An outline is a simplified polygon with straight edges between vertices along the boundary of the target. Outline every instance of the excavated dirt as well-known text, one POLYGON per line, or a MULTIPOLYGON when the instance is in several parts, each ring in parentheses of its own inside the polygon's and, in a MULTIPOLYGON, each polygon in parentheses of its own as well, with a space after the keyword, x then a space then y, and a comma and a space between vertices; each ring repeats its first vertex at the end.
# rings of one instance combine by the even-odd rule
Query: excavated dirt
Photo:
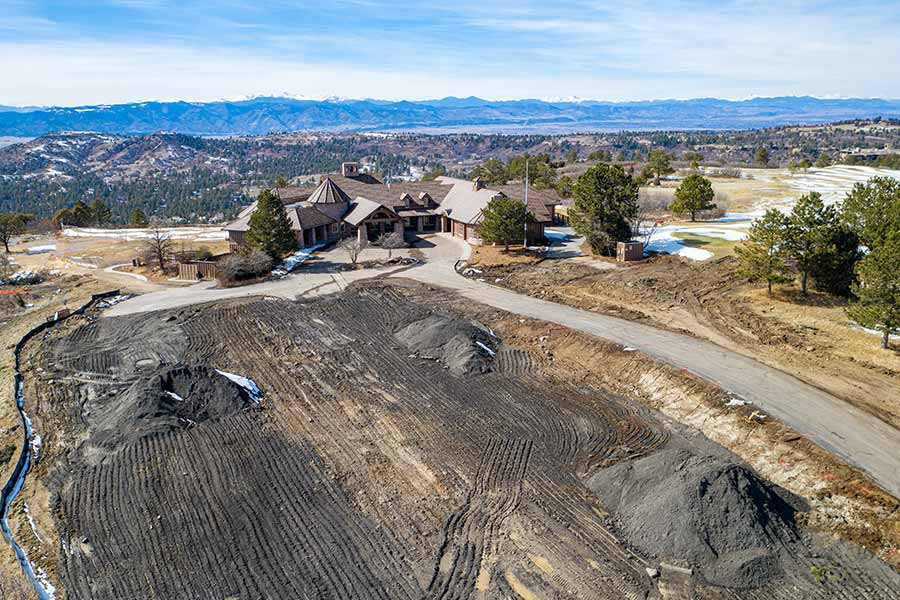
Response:
POLYGON ((798 545, 800 534, 795 519, 796 510, 774 488, 763 481, 748 467, 730 458, 696 454, 684 449, 671 448, 641 459, 614 466, 593 476, 588 485, 615 515, 627 540, 645 553, 667 560, 686 560, 698 566, 707 583, 742 588, 757 587, 782 574, 782 564, 803 548, 798 545))
POLYGON ((845 301, 812 290, 805 298, 794 286, 778 286, 771 298, 760 287, 746 284, 735 275, 737 260, 734 256, 708 261, 694 261, 662 255, 643 261, 600 270, 580 261, 548 260, 531 264, 486 264, 480 277, 518 292, 569 305, 668 328, 704 338, 772 365, 850 402, 900 429, 900 352, 879 350, 878 338, 853 327, 844 312, 845 301))
MULTIPOLYGON (((587 381, 562 381, 544 354, 506 344, 456 310, 456 297, 416 284, 371 282, 305 303, 255 298, 117 318, 78 317, 27 344, 24 355, 25 396, 37 430, 44 438, 41 459, 28 478, 49 488, 59 546, 32 542, 32 554, 68 598, 296 598, 461 599, 465 598, 712 599, 886 598, 900 589, 900 578, 881 563, 832 549, 800 534, 796 561, 751 589, 729 589, 709 584, 718 571, 691 578, 662 568, 660 578, 648 577, 647 569, 659 568, 660 553, 629 539, 611 508, 625 516, 632 496, 604 502, 585 482, 686 445, 683 432, 654 411, 587 381), (213 369, 251 378, 265 393, 259 409, 213 369), (847 571, 839 581, 821 583, 811 568, 847 571)), ((733 485, 726 468, 705 497, 724 501, 741 531, 757 531, 753 485, 733 485)), ((648 500, 649 518, 677 507, 648 500)), ((703 567, 709 555, 674 557, 703 567)), ((690 546, 672 545, 672 553, 689 555, 690 546)), ((718 551, 735 546, 733 540, 711 545, 718 551)), ((773 536, 762 549, 775 553, 773 536)))
POLYGON ((490 347, 498 342, 486 330, 471 323, 438 315, 432 315, 421 320, 411 323, 397 331, 396 337, 419 356, 436 360, 449 369, 454 375, 467 376, 488 372, 492 367, 492 360, 496 352, 490 347))

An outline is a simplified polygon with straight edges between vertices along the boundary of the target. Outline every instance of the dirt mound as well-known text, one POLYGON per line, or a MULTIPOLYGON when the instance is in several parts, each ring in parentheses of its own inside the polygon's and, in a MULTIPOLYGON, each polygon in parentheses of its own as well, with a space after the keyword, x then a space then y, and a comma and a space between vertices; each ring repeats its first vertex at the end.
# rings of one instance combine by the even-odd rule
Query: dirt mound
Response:
POLYGON ((204 421, 234 415, 255 404, 248 391, 224 375, 206 366, 183 366, 168 367, 155 374, 137 381, 121 394, 108 394, 86 404, 85 413, 89 426, 95 432, 90 441, 96 446, 111 450, 128 442, 153 433, 188 428, 204 421))
POLYGON ((591 478, 589 485, 616 516, 623 533, 631 544, 648 554, 663 559, 685 560, 697 566, 701 574, 709 583, 736 588, 757 587, 782 574, 782 562, 790 556, 790 545, 800 539, 794 518, 795 509, 747 466, 721 457, 699 456, 683 449, 669 449, 632 462, 620 464, 600 472, 591 478))
POLYGON ((437 360, 455 374, 461 376, 466 376, 490 371, 499 341, 487 331, 473 323, 438 315, 432 315, 401 328, 395 334, 396 338, 421 357, 437 360))

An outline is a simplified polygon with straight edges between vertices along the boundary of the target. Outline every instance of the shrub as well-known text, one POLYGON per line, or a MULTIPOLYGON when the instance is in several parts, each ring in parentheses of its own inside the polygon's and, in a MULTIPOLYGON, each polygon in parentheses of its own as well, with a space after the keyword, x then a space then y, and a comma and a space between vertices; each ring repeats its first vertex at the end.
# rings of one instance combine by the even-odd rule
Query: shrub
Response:
POLYGON ((273 265, 273 260, 267 253, 261 250, 253 250, 245 254, 236 254, 229 256, 218 270, 218 280, 225 285, 231 285, 256 279, 271 272, 273 265))

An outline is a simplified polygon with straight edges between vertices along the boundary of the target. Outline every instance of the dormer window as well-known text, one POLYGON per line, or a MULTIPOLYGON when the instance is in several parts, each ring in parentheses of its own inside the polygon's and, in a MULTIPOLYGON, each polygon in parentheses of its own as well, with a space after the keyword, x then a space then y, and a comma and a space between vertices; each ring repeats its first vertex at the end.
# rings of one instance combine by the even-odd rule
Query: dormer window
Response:
POLYGON ((413 198, 407 193, 405 193, 401 195, 401 200, 404 204, 406 208, 410 208, 411 207, 413 203, 413 198))
POLYGON ((431 207, 435 205, 435 203, 431 196, 426 192, 421 192, 418 197, 421 204, 426 207, 431 207))

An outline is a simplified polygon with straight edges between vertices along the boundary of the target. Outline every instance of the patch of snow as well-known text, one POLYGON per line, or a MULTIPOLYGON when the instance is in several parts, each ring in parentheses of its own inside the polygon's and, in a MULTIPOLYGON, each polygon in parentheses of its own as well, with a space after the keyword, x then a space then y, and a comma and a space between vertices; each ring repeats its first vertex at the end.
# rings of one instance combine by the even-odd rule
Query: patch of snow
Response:
MULTIPOLYGON (((881 337, 883 336, 883 332, 879 330, 873 328, 869 328, 860 326, 860 328, 867 333, 881 337)), ((900 341, 900 334, 890 334, 888 339, 895 341, 900 341)))
POLYGON ((103 300, 97 303, 97 308, 103 309, 111 307, 116 305, 121 302, 126 300, 132 297, 129 293, 125 295, 117 295, 103 300))
POLYGON ((49 580, 49 576, 42 567, 37 567, 35 570, 35 575, 39 583, 50 600, 55 600, 56 589, 49 580))
POLYGON ((310 258, 314 252, 324 247, 327 243, 322 243, 300 249, 284 260, 282 264, 272 272, 274 276, 284 276, 291 272, 300 266, 310 258))
POLYGON ((35 536, 40 543, 43 543, 43 540, 39 533, 37 528, 36 523, 31 513, 27 504, 23 502, 24 508, 24 512, 28 519, 31 528, 35 536))
POLYGON ((179 402, 183 402, 185 400, 177 394, 175 393, 170 391, 166 391, 167 394, 175 400, 179 402))
POLYGON ((674 237, 674 233, 683 229, 676 226, 661 227, 654 231, 645 247, 645 251, 654 251, 659 253, 675 255, 694 260, 707 260, 713 257, 713 253, 703 249, 691 247, 685 244, 684 240, 674 237))
POLYGON ((232 381, 245 390, 246 390, 252 401, 259 405, 262 395, 262 391, 254 381, 246 377, 230 373, 216 369, 216 372, 232 381))
POLYGON ((477 345, 490 355, 491 357, 495 357, 496 353, 486 345, 480 341, 476 341, 476 345, 477 345))
POLYGON ((37 272, 30 270, 20 270, 12 274, 7 280, 0 280, 0 285, 29 285, 39 283, 43 280, 42 276, 37 272))
POLYGON ((637 350, 637 348, 627 346, 623 348, 624 353, 625 352, 636 352, 637 350))
POLYGON ((26 253, 30 255, 34 254, 38 254, 51 252, 56 250, 56 245, 44 245, 42 246, 36 246, 30 247, 26 249, 26 253))
POLYGON ((42 438, 39 433, 34 433, 34 434, 31 440, 31 446, 33 457, 34 463, 37 463, 42 445, 42 438))
POLYGON ((733 397, 724 405, 727 407, 737 407, 744 406, 750 404, 750 402, 733 397))

